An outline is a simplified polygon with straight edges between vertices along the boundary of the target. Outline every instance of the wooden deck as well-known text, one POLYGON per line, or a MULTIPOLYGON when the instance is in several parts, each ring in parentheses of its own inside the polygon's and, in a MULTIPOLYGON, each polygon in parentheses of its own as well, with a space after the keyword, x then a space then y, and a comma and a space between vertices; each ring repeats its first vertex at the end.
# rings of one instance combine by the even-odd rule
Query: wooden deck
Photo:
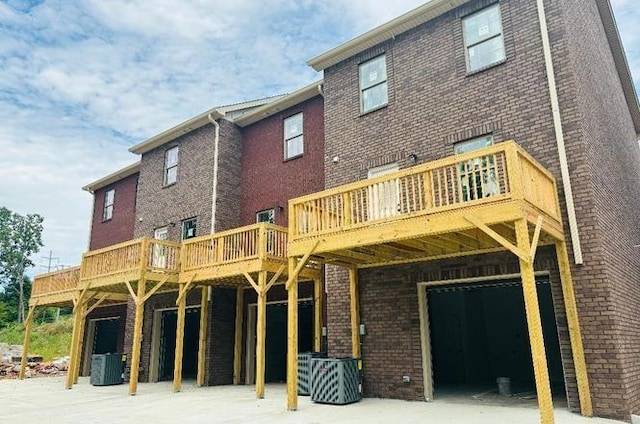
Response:
POLYGON ((408 262, 438 259, 508 249, 495 234, 516 245, 515 221, 525 218, 530 225, 529 231, 533 237, 537 223, 541 219, 539 239, 541 244, 553 244, 554 240, 563 239, 563 233, 555 179, 550 173, 514 142, 510 141, 462 155, 457 155, 376 178, 362 181, 290 200, 289 256, 302 256, 312 251, 312 258, 327 263, 355 265, 360 268, 408 262))
MULTIPOLYGON (((181 268, 179 278, 180 283, 192 281, 199 284, 236 287, 240 285, 248 285, 247 274, 255 280, 259 272, 266 272, 271 276, 276 275, 286 277, 287 273, 287 248, 288 236, 286 228, 267 223, 260 223, 187 240, 183 242, 181 256, 181 268)), ((319 270, 318 265, 311 263, 300 272, 300 279, 312 279, 318 276, 319 270)))

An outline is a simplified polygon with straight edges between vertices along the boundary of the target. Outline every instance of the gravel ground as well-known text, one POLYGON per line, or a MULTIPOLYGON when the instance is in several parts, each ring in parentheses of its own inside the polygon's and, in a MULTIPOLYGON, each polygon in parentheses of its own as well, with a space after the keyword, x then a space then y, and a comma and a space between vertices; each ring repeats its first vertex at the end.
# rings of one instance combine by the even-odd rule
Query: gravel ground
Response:
MULTIPOLYGON (((538 409, 529 406, 511 406, 475 405, 443 400, 430 403, 375 399, 368 399, 346 406, 323 405, 312 403, 308 397, 300 397, 298 412, 286 412, 286 389, 284 385, 267 385, 265 399, 256 401, 252 386, 225 386, 197 388, 190 382, 185 382, 182 393, 173 393, 171 383, 140 384, 137 396, 127 396, 128 385, 94 387, 90 385, 87 378, 81 378, 73 390, 64 390, 64 379, 59 377, 0 381, 0 423, 28 424, 65 423, 81 424, 103 423, 108 424, 131 423, 177 424, 188 423, 252 423, 305 424, 338 423, 355 424, 468 423, 491 424, 514 423, 518 424, 539 423, 538 409)), ((621 422, 602 419, 588 419, 559 408, 555 411, 556 423, 579 424, 612 424, 621 422)))

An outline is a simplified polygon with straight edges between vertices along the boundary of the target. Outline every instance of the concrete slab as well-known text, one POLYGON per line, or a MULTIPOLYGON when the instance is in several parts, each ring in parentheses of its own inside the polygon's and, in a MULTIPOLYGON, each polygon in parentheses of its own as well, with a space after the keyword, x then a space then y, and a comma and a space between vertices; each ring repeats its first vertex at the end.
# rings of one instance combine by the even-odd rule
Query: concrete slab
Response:
MULTIPOLYGON (((308 397, 300 397, 298 412, 286 412, 286 387, 282 385, 267 385, 265 399, 256 400, 252 386, 225 386, 197 388, 191 382, 185 382, 182 393, 173 393, 171 383, 140 384, 137 396, 127 396, 127 385, 97 387, 89 385, 88 378, 82 378, 72 390, 64 390, 64 377, 50 377, 23 380, 0 380, 0 423, 28 424, 57 423, 63 424, 92 423, 118 424, 131 423, 177 424, 190 423, 253 423, 303 424, 341 423, 350 424, 395 423, 410 424, 414 423, 447 424, 471 423, 478 424, 539 424, 538 410, 529 406, 500 406, 453 403, 445 400, 430 403, 375 399, 365 399, 361 402, 345 406, 323 405, 312 403, 308 397)), ((585 418, 562 409, 555 411, 556 423, 577 424, 613 424, 619 421, 585 418)))

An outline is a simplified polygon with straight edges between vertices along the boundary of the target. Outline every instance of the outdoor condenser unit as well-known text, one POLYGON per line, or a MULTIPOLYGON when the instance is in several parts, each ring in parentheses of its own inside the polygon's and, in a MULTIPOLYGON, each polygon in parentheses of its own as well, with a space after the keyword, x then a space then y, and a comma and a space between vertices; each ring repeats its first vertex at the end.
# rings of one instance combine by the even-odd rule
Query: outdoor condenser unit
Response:
POLYGON ((113 385, 122 383, 122 371, 123 367, 122 356, 121 354, 100 354, 98 355, 92 355, 90 380, 90 384, 96 386, 113 385))
POLYGON ((358 367, 358 359, 350 358, 311 358, 311 400, 315 402, 329 404, 342 405, 359 401, 361 397, 360 373, 358 367))
POLYGON ((312 358, 326 358, 326 352, 306 352, 298 354, 298 395, 303 395, 307 396, 310 395, 311 387, 311 362, 312 358))

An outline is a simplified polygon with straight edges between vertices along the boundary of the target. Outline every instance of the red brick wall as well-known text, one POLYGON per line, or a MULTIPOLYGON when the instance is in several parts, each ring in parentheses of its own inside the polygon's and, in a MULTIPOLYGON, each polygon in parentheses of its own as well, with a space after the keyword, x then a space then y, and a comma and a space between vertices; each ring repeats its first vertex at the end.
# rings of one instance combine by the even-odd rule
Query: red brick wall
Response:
POLYGON ((288 199, 324 189, 324 122, 323 99, 320 95, 305 102, 269 117, 243 129, 242 174, 241 185, 242 189, 241 214, 242 225, 248 225, 256 222, 256 212, 271 208, 275 208, 275 222, 280 225, 287 225, 288 199), (304 152, 303 156, 288 160, 284 160, 284 147, 283 124, 284 118, 303 112, 304 142, 304 152))
MULTIPOLYGON (((491 132, 496 142, 513 138, 554 174, 562 185, 535 1, 502 0, 501 5, 506 55, 506 63, 472 74, 467 74, 460 18, 493 1, 476 0, 325 70, 325 186, 330 187, 366 178, 368 168, 396 161, 403 167, 409 166, 407 156, 413 152, 421 163, 452 154, 454 142, 491 132), (358 64, 385 51, 387 59, 389 105, 383 109, 361 116, 359 107, 358 64), (331 162, 333 156, 341 157, 338 165, 331 162)), ((635 211, 640 209, 640 161, 637 143, 594 0, 565 2, 546 0, 546 5, 566 144, 584 258, 584 265, 572 266, 595 410, 596 415, 628 419, 628 414, 640 408, 639 317, 640 292, 637 277, 640 273, 640 252, 631 248, 640 238, 635 211)), ((346 297, 343 272, 328 270, 330 351, 340 352, 349 347, 349 328, 344 316, 346 297)), ((361 293, 363 310, 380 306, 365 293, 361 293)), ((565 224, 568 219, 562 190, 560 198, 565 224)), ((391 362, 382 360, 377 371, 383 374, 391 362)), ((572 375, 573 371, 565 359, 565 375, 572 375)), ((383 387, 372 387, 372 392, 383 392, 383 387)), ((566 344, 566 333, 561 333, 561 343, 566 344)), ((398 392, 398 397, 410 398, 409 394, 398 392)))
POLYGON ((106 187, 96 190, 94 194, 94 207, 92 221, 89 250, 95 250, 132 239, 134 234, 134 226, 136 203, 136 195, 138 179, 139 174, 136 173, 106 187), (112 219, 103 222, 103 215, 105 196, 106 192, 114 188, 115 190, 113 213, 112 219))

